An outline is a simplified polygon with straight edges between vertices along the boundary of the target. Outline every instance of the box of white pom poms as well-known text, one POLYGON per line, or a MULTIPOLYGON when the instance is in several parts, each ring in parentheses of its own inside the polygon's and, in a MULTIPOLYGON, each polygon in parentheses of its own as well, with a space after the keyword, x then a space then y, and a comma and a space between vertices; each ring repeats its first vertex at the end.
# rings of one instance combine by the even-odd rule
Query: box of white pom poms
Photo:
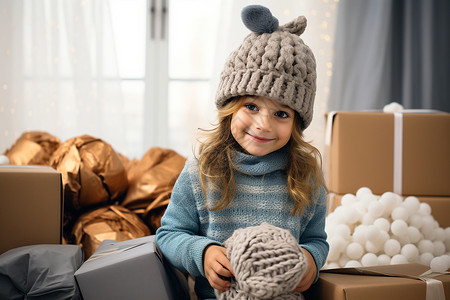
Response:
POLYGON ((450 298, 450 274, 439 274, 427 272, 428 267, 418 264, 399 264, 382 266, 333 269, 321 271, 318 282, 311 287, 305 294, 305 299, 324 300, 332 299, 335 300, 358 300, 362 299, 367 300, 391 299, 400 300, 444 300, 450 298))
POLYGON ((435 113, 425 113, 412 110, 402 113, 364 112, 343 112, 329 113, 327 122, 326 157, 328 187, 331 192, 340 194, 353 193, 361 186, 368 186, 375 194, 381 194, 388 190, 404 195, 427 196, 450 196, 450 134, 450 114, 441 112, 435 113))
MULTIPOLYGON (((420 263, 435 271, 445 272, 450 266, 450 227, 441 227, 439 222, 434 218, 432 206, 413 196, 403 197, 390 191, 379 195, 374 195, 368 187, 362 187, 354 194, 347 194, 335 197, 330 196, 328 205, 333 210, 327 215, 325 229, 327 233, 327 240, 330 246, 327 262, 324 268, 360 267, 395 264, 420 263), (336 207, 335 199, 340 199, 340 205, 336 207)), ((435 213, 445 222, 442 224, 448 224, 448 213, 450 206, 450 200, 441 203, 448 203, 447 209, 442 206, 435 206, 440 209, 435 213)))

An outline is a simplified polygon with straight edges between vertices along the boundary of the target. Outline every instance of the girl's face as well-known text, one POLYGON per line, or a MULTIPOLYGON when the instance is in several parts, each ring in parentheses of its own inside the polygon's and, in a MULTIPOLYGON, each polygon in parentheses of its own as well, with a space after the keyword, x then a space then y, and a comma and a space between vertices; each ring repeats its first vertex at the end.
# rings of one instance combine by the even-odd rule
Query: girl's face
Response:
POLYGON ((242 100, 242 106, 233 114, 231 122, 231 132, 234 138, 245 151, 249 154, 257 156, 263 156, 279 149, 286 145, 291 137, 294 121, 295 112, 290 108, 275 101, 261 96, 244 96, 242 100))

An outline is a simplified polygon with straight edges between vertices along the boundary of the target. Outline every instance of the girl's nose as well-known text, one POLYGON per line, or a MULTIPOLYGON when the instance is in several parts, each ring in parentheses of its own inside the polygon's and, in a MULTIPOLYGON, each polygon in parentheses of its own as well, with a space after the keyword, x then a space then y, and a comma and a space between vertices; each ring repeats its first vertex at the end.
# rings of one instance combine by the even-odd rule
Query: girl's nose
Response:
POLYGON ((269 115, 264 113, 261 113, 256 116, 255 124, 257 129, 265 131, 271 131, 271 129, 272 129, 269 115))

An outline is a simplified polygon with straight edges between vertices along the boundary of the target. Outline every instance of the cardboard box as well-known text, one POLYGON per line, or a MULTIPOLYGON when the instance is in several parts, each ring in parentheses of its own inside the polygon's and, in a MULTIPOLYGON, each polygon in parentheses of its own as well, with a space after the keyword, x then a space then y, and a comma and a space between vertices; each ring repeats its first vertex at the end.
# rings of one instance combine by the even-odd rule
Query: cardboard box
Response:
POLYGON ((339 112, 335 114, 330 114, 327 123, 326 161, 327 167, 327 183, 330 191, 338 194, 355 193, 361 187, 369 187, 376 194, 381 194, 387 191, 391 191, 404 195, 427 196, 450 196, 450 114, 444 113, 412 113, 396 114, 377 112, 339 112))
POLYGON ((2 165, 0 171, 0 254, 10 249, 22 246, 37 244, 61 244, 62 238, 63 197, 61 173, 50 167, 42 166, 10 166, 2 165))
MULTIPOLYGON (((418 197, 419 201, 422 202, 428 203, 432 209, 431 213, 435 220, 438 221, 440 227, 446 229, 444 228, 450 227, 450 220, 449 216, 450 208, 450 197, 418 197)), ((333 212, 337 207, 341 205, 341 200, 344 195, 336 194, 329 194, 328 197, 327 210, 327 214, 333 212)))
POLYGON ((74 274, 84 300, 98 300, 131 299, 135 300, 144 299, 156 299, 160 300, 171 299, 189 299, 187 280, 183 274, 171 266, 164 260, 155 243, 155 235, 120 242, 108 240, 104 241, 95 252, 74 274))
MULTIPOLYGON (((401 300, 419 300, 430 299, 426 297, 427 287, 431 293, 431 288, 422 280, 418 277, 427 277, 421 275, 429 269, 427 267, 419 264, 406 264, 404 265, 394 265, 354 268, 348 268, 325 270, 321 271, 318 282, 311 287, 305 294, 306 300, 331 300, 329 299, 338 300, 386 300, 390 299, 401 300)), ((431 278, 442 282, 443 291, 448 299, 450 296, 450 275, 447 274, 431 278)))

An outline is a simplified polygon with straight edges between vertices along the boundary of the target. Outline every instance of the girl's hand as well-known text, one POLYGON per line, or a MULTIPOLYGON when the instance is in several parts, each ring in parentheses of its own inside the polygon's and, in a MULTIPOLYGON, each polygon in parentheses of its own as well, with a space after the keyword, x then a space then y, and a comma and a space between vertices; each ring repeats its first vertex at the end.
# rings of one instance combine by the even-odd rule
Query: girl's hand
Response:
POLYGON ((317 274, 317 270, 315 262, 311 254, 305 249, 302 250, 305 254, 307 260, 308 266, 303 277, 298 285, 292 292, 303 292, 309 289, 310 285, 311 286, 315 279, 317 274))
POLYGON ((231 264, 226 256, 226 248, 216 245, 209 245, 206 249, 204 253, 203 262, 205 275, 210 284, 213 288, 223 292, 227 290, 230 286, 230 282, 225 279, 230 278, 234 276, 232 272, 231 264))

